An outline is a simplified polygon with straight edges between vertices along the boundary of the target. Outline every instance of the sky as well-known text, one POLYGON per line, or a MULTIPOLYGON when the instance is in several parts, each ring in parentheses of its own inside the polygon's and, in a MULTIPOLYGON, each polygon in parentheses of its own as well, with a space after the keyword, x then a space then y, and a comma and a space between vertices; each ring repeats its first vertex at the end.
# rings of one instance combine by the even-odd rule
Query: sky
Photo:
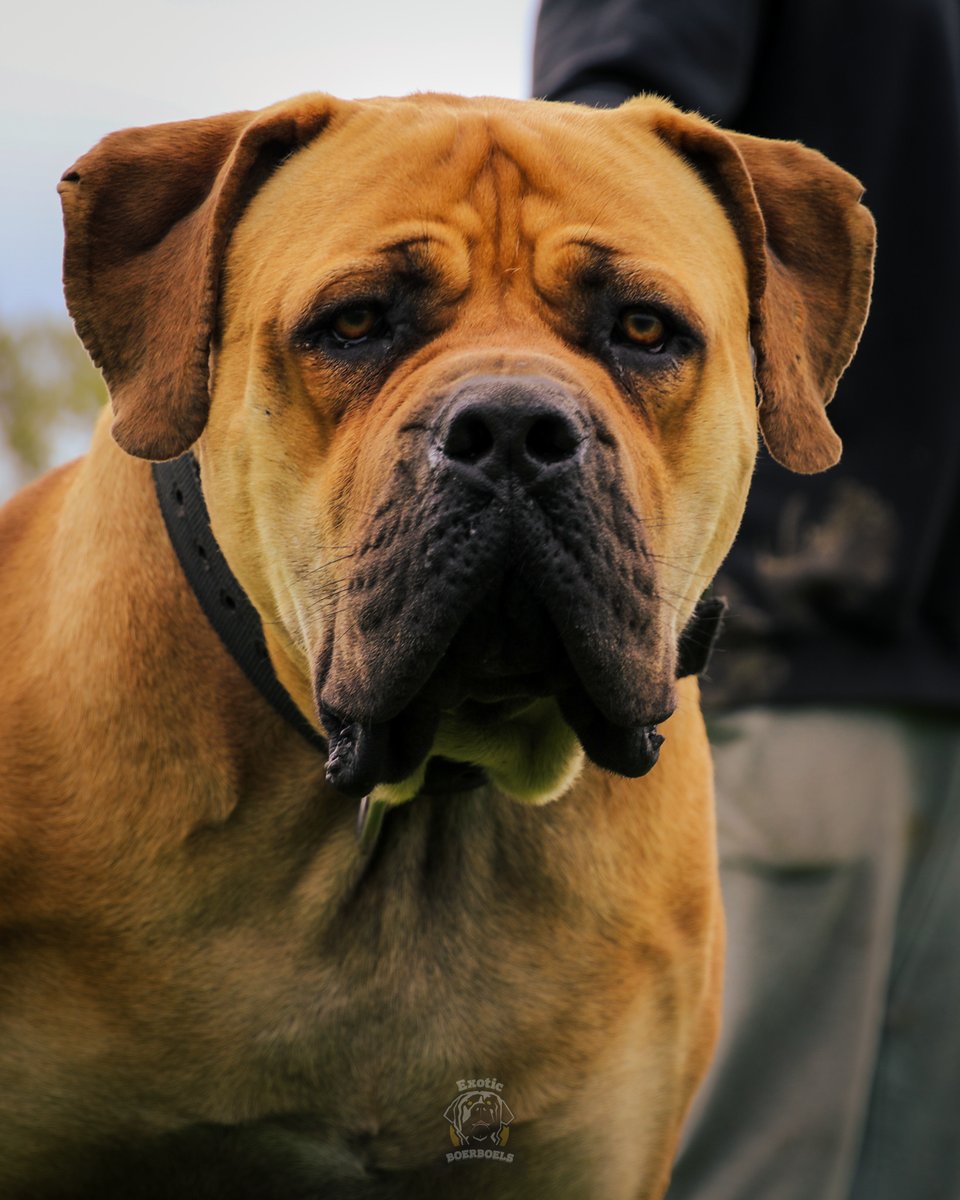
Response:
POLYGON ((4 166, 0 191, 0 321, 65 313, 60 282, 62 231, 56 185, 61 174, 105 133, 125 127, 259 107, 301 92, 319 90, 350 98, 428 90, 523 97, 529 90, 531 42, 537 0, 406 0, 156 0, 147 6, 132 0, 12 0, 4 6, 0 44, 0 152, 4 166))

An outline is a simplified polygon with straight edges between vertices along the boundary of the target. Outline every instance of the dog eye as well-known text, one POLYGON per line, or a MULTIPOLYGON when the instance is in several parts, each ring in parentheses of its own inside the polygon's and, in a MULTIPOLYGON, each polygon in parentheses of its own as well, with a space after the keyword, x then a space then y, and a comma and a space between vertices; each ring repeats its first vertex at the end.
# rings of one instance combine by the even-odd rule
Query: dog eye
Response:
POLYGON ((382 309, 369 303, 343 308, 332 317, 329 327, 334 338, 342 345, 357 344, 383 331, 385 324, 382 309))
POLYGON ((647 308, 635 307, 622 310, 614 333, 620 341, 644 350, 649 353, 660 353, 665 347, 669 335, 665 322, 653 311, 647 308))

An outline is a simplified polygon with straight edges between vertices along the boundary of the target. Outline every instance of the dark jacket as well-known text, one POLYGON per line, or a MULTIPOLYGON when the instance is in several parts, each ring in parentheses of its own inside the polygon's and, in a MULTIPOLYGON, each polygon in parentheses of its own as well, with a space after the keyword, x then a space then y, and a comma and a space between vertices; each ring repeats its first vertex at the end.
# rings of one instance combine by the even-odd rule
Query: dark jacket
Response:
POLYGON ((845 444, 841 466, 816 477, 791 476, 762 452, 741 533, 717 583, 734 608, 705 693, 714 704, 740 704, 763 700, 892 703, 960 709, 960 65, 960 0, 543 0, 535 42, 534 95, 611 106, 640 91, 654 91, 742 132, 801 141, 820 150, 863 180, 880 235, 873 309, 857 356, 842 381, 829 415, 845 444))

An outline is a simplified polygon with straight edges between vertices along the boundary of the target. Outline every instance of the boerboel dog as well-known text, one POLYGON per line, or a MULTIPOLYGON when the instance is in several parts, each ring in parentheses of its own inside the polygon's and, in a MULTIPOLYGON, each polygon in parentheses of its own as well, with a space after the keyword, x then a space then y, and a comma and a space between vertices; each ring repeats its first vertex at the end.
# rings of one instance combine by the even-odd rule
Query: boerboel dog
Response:
POLYGON ((837 460, 840 445, 823 412, 859 337, 870 290, 873 228, 855 180, 804 146, 737 136, 649 97, 615 110, 439 95, 345 103, 317 93, 264 110, 114 133, 63 176, 66 296, 79 333, 110 386, 112 417, 99 425, 89 455, 28 487, 2 514, 0 1193, 7 1200, 82 1198, 523 1198, 632 1200, 662 1196, 683 1117, 715 1041, 722 946, 708 749, 694 679, 677 666, 682 634, 738 528, 760 431, 785 468, 816 472, 837 460), (483 1078, 511 1110, 509 1154, 453 1155, 446 1112, 468 1078, 483 1078), (223 629, 246 604, 239 643, 223 629))

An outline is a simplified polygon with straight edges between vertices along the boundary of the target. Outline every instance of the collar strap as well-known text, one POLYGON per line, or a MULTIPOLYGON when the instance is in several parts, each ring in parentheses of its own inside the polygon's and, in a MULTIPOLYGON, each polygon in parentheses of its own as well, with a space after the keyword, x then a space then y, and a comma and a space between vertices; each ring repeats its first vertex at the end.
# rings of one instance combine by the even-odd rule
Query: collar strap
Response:
POLYGON ((153 476, 160 507, 170 539, 186 578, 210 623, 228 651, 250 680, 274 709, 323 755, 327 754, 327 741, 306 719, 274 672, 267 649, 260 617, 232 572, 213 534, 200 481, 199 463, 189 451, 177 459, 153 464, 153 476))

